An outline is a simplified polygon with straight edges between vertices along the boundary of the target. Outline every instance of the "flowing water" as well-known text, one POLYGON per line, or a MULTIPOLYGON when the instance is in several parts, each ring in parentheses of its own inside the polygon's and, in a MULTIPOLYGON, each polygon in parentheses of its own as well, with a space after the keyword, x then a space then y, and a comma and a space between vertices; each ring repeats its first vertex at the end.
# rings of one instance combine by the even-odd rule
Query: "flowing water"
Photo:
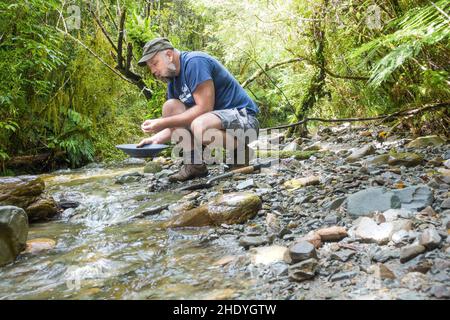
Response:
POLYGON ((208 233, 214 231, 210 228, 195 228, 179 230, 167 230, 161 227, 161 222, 168 217, 164 214, 143 217, 139 214, 147 207, 175 202, 182 195, 171 193, 149 193, 144 182, 136 182, 120 185, 115 183, 116 177, 133 172, 143 172, 141 167, 112 169, 98 168, 62 171, 42 176, 46 183, 46 192, 58 200, 62 198, 78 200, 81 204, 78 208, 65 210, 59 220, 30 225, 28 239, 49 238, 56 241, 56 248, 33 254, 21 254, 14 263, 0 269, 0 299, 203 299, 226 298, 253 298, 257 281, 248 275, 229 268, 227 272, 220 266, 213 263, 225 256, 245 254, 233 237, 222 236, 214 241, 202 241, 208 233))

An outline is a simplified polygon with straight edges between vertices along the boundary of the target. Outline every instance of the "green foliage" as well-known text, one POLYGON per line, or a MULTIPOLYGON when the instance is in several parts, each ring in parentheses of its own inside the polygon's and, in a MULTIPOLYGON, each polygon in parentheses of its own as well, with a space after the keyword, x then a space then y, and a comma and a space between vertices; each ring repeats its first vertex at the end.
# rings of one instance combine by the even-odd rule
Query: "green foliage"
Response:
MULTIPOLYGON (((180 50, 203 50, 217 57, 241 83, 266 66, 293 58, 301 58, 301 61, 285 64, 262 73, 246 89, 261 107, 259 118, 262 128, 297 121, 295 110, 300 110, 306 100, 313 106, 307 110, 307 116, 340 117, 371 116, 450 99, 449 6, 448 1, 441 0, 434 3, 420 0, 395 1, 341 0, 308 1, 304 0, 226 0, 216 1, 160 0, 156 1, 114 0, 77 1, 82 13, 81 29, 70 31, 72 36, 84 43, 111 66, 115 66, 112 47, 87 9, 93 9, 102 21, 113 42, 117 42, 118 11, 127 8, 125 39, 133 44, 132 71, 141 74, 154 95, 148 102, 135 86, 121 79, 78 43, 63 35, 57 28, 63 28, 60 12, 67 17, 67 3, 60 0, 33 0, 21 1, 3 0, 0 4, 0 163, 15 156, 64 151, 71 166, 76 167, 90 161, 105 161, 123 158, 124 154, 114 148, 115 144, 137 142, 144 137, 139 127, 144 119, 160 117, 162 105, 166 98, 166 85, 152 78, 147 70, 135 65, 145 42, 156 36, 168 37, 180 50), (368 22, 375 4, 379 11, 380 25, 374 28, 368 22), (326 69, 324 80, 319 76, 322 62, 326 69), (365 76, 369 81, 352 79, 365 76), (323 12, 324 18, 317 19, 323 12)), ((435 126, 427 126, 429 130, 447 127, 448 114, 442 111, 435 126)), ((430 115, 411 121, 411 126, 422 126, 424 121, 434 121, 430 115)))

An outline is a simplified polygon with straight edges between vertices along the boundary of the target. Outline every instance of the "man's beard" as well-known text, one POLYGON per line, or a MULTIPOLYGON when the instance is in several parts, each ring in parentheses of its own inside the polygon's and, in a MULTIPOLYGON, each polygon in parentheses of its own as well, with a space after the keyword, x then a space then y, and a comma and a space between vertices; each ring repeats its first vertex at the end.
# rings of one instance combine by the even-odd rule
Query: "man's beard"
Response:
POLYGON ((176 75, 176 67, 174 63, 169 63, 167 67, 167 73, 163 76, 157 77, 158 79, 167 83, 171 82, 172 80, 176 75))

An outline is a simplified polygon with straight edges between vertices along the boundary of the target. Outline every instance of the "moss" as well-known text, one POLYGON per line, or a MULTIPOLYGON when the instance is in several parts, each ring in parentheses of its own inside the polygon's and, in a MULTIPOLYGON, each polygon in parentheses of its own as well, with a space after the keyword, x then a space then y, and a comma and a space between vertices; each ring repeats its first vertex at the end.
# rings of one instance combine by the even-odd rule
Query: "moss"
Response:
POLYGON ((317 154, 317 151, 297 151, 299 150, 291 151, 279 151, 267 150, 261 151, 263 150, 258 150, 256 155, 260 158, 288 158, 293 157, 298 160, 302 160, 310 158, 313 155, 317 154))

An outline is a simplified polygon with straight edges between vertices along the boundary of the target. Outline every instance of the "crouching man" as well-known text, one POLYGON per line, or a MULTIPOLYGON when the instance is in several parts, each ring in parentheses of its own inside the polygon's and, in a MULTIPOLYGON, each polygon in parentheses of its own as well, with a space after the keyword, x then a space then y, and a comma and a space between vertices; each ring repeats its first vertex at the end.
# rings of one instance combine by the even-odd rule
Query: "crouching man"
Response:
MULTIPOLYGON (((205 177, 208 173, 207 165, 202 161, 202 147, 215 141, 211 137, 220 138, 222 145, 237 149, 237 137, 229 134, 230 129, 243 133, 250 131, 259 133, 259 123, 256 117, 259 110, 255 103, 225 67, 207 53, 180 51, 174 48, 167 38, 155 38, 144 46, 143 55, 138 64, 142 66, 147 66, 155 77, 168 83, 167 94, 167 99, 162 108, 162 118, 146 120, 141 126, 142 130, 153 135, 141 141, 138 146, 155 143, 165 143, 171 140, 177 129, 188 129, 192 139, 183 140, 184 163, 179 172, 169 177, 169 181, 183 181, 198 177, 205 177)), ((248 164, 248 157, 245 157, 244 164, 248 164)), ((238 165, 242 163, 236 163, 236 157, 233 165, 238 165)), ((233 149, 231 154, 236 154, 233 149)))

